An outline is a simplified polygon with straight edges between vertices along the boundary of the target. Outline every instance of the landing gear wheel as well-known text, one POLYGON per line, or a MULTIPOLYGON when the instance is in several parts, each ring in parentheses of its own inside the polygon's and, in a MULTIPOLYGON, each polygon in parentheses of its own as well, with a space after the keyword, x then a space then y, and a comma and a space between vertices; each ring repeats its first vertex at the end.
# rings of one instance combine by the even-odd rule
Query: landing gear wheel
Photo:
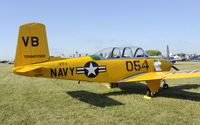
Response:
POLYGON ((168 89, 169 87, 169 85, 165 83, 163 85, 163 89, 168 89))
POLYGON ((169 87, 169 86, 165 80, 163 80, 164 85, 163 83, 163 89, 168 89, 169 87))
POLYGON ((149 97, 157 97, 158 93, 159 92, 151 92, 149 88, 147 88, 146 95, 149 97))
POLYGON ((115 88, 119 87, 119 84, 117 83, 110 83, 110 88, 115 88))

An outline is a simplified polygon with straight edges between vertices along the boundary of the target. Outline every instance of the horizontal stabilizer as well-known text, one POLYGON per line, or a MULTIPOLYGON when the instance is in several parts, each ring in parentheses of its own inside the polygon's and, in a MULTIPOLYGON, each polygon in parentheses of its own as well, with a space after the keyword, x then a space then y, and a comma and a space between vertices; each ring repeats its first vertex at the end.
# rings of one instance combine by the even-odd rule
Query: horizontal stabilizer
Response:
POLYGON ((13 71, 21 73, 23 73, 27 72, 41 68, 43 66, 22 66, 24 67, 19 67, 13 68, 13 71))

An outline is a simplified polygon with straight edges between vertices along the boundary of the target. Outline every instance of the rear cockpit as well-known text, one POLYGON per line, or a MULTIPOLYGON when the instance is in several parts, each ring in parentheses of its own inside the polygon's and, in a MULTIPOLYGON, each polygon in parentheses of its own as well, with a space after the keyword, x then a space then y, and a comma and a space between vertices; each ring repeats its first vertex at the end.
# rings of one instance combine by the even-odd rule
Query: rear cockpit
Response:
POLYGON ((138 47, 109 47, 111 48, 106 48, 99 51, 90 57, 92 57, 94 59, 99 60, 112 59, 127 58, 141 58, 148 57, 148 56, 144 50, 142 48, 138 47))

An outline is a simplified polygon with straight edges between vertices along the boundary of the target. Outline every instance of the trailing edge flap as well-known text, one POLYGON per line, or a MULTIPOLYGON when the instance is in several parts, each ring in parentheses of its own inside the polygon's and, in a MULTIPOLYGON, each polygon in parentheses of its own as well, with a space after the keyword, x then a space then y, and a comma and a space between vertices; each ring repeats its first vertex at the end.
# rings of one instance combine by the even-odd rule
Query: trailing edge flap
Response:
POLYGON ((42 66, 24 66, 22 67, 18 68, 20 67, 16 68, 14 68, 15 72, 23 73, 37 69, 42 68, 42 66))
POLYGON ((138 74, 127 78, 120 81, 118 82, 129 82, 144 81, 156 80, 161 79, 174 79, 185 78, 200 77, 200 70, 185 70, 183 71, 166 72, 147 72, 138 74))

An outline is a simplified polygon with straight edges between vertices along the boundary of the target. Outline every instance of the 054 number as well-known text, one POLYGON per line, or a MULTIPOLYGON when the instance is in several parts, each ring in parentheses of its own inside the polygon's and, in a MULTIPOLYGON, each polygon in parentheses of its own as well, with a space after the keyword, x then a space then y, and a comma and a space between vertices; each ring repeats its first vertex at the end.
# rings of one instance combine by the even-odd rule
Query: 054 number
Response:
POLYGON ((143 65, 141 65, 139 60, 134 60, 136 61, 127 61, 126 63, 126 67, 127 71, 131 71, 135 70, 136 71, 141 71, 139 70, 144 69, 148 70, 149 66, 147 60, 143 60, 145 61, 141 64, 143 65))

